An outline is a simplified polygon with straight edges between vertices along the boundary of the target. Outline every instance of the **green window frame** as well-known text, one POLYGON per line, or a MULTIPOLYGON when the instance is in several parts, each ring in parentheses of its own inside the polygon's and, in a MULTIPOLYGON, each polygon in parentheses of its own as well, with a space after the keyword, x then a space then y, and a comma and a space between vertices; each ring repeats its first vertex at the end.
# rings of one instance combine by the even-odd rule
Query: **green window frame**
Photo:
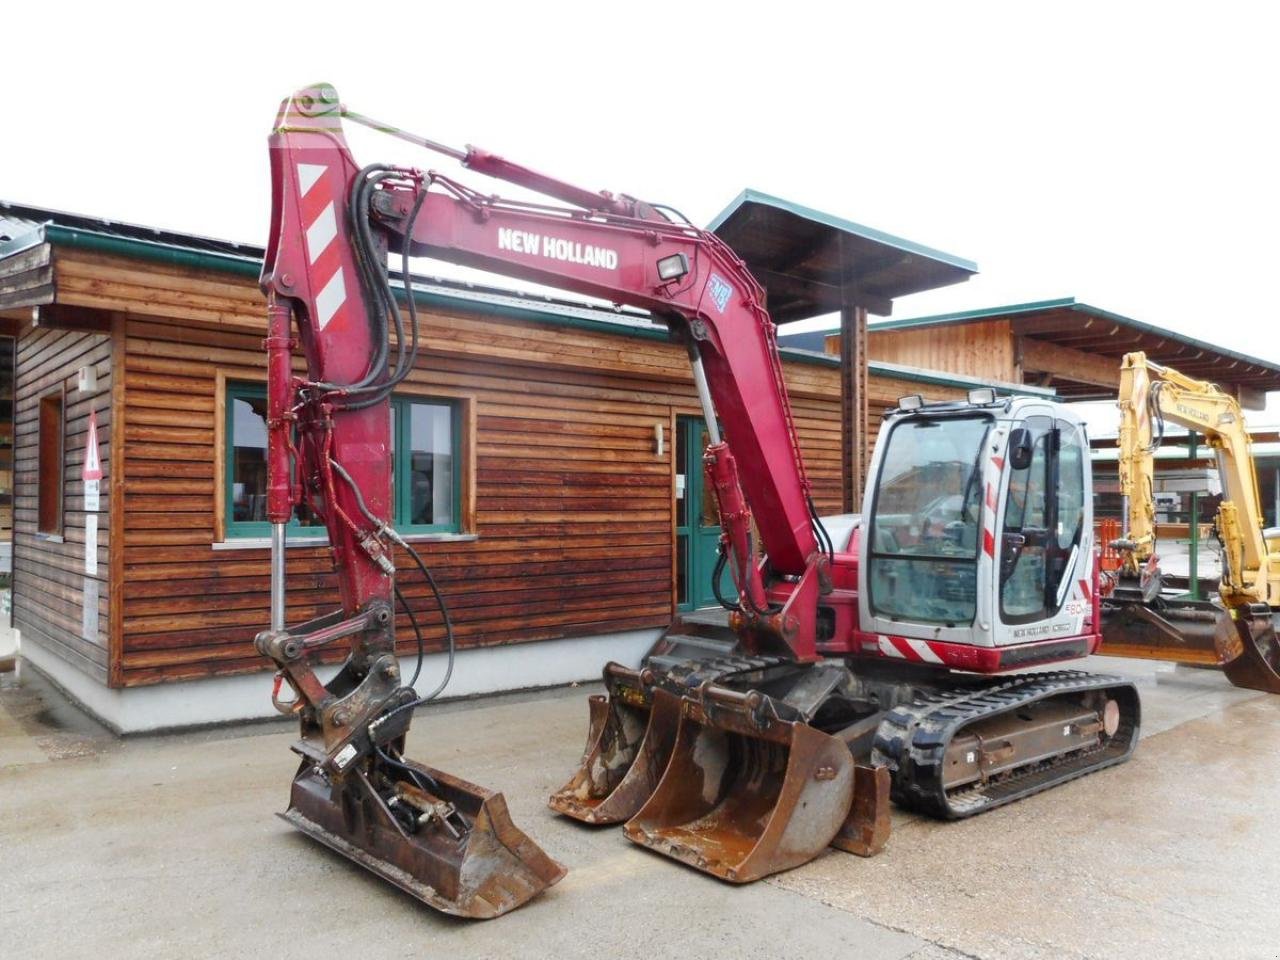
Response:
MULTIPOLYGON (((398 396, 391 399, 393 467, 393 525, 400 534, 441 533, 459 533, 461 528, 462 482, 462 429, 461 402, 447 398, 410 396, 398 396), (412 522, 415 485, 420 491, 425 471, 418 469, 416 478, 412 453, 413 421, 414 407, 446 408, 450 427, 448 472, 450 480, 449 517, 443 522, 412 522)), ((265 384, 229 381, 226 386, 223 441, 225 533, 226 540, 264 538, 270 535, 271 525, 265 521, 236 519, 235 474, 235 452, 236 441, 235 414, 237 401, 264 401, 266 396, 265 384)), ((286 526, 287 536, 323 538, 327 532, 322 524, 308 525, 300 522, 295 514, 286 526)))
POLYGON ((401 534, 430 533, 460 533, 462 497, 461 443, 462 423, 460 403, 444 398, 421 396, 399 396, 392 398, 393 482, 394 526, 401 534), (411 449, 413 430, 412 413, 414 408, 446 408, 450 428, 450 441, 448 446, 450 487, 448 498, 449 518, 443 522, 413 522, 415 490, 421 487, 415 476, 414 464, 411 449))

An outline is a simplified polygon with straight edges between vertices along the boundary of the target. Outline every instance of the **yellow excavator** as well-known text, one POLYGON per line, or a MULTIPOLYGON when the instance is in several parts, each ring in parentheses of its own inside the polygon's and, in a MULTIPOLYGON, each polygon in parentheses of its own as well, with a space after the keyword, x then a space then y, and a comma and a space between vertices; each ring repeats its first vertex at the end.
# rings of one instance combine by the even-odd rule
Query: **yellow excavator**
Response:
POLYGON ((1120 387, 1119 479, 1123 501, 1123 537, 1114 544, 1122 560, 1113 589, 1103 602, 1103 652, 1199 664, 1218 663, 1234 685, 1280 694, 1280 646, 1276 626, 1280 610, 1280 530, 1265 530, 1250 436, 1238 401, 1213 383, 1194 379, 1134 351, 1123 358, 1120 387), (1222 551, 1219 599, 1210 601, 1166 597, 1156 554, 1157 533, 1154 488, 1154 455, 1170 422, 1202 434, 1215 455, 1223 493, 1215 524, 1222 551))

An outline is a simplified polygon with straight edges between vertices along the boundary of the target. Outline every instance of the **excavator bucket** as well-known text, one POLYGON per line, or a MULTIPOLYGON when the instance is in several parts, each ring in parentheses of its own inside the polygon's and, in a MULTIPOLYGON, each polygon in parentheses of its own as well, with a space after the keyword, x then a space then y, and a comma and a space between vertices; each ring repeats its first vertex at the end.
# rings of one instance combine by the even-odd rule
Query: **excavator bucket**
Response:
POLYGON ((1228 612, 1220 605, 1208 600, 1162 599, 1158 605, 1138 599, 1122 599, 1113 597, 1103 601, 1102 631, 1103 643, 1099 652, 1105 655, 1161 660, 1197 666, 1216 666, 1221 662, 1223 649, 1235 639, 1236 632, 1228 612))
POLYGON ((1222 650, 1223 670, 1233 685, 1280 695, 1280 639, 1277 635, 1273 615, 1265 605, 1260 605, 1256 615, 1240 614, 1234 620, 1235 634, 1222 650))
POLYGON ((644 683, 641 676, 612 663, 606 670, 606 679, 612 691, 610 698, 592 697, 588 704, 591 714, 587 748, 580 767, 566 785, 550 797, 548 806, 560 813, 590 824, 616 824, 631 818, 652 794, 671 754, 680 718, 680 698, 644 683))
POLYGON ((627 838, 722 879, 741 884, 803 864, 819 854, 845 827, 853 799, 855 766, 847 744, 801 721, 780 718, 768 697, 756 692, 742 693, 706 685, 694 695, 680 700, 680 718, 672 754, 651 797, 625 827, 627 838))
POLYGON ((398 761, 393 765, 376 760, 366 767, 352 770, 342 781, 330 781, 320 774, 311 760, 304 761, 294 781, 289 808, 281 817, 307 834, 443 913, 475 919, 492 919, 518 907, 565 876, 565 868, 550 857, 512 822, 504 797, 439 770, 408 761, 398 761))
POLYGON ((1271 610, 1263 605, 1254 613, 1239 610, 1236 614, 1211 600, 1162 599, 1158 605, 1136 600, 1109 598, 1103 606, 1103 644, 1100 652, 1105 655, 1157 659, 1198 666, 1220 666, 1233 685, 1280 695, 1280 642, 1271 610))

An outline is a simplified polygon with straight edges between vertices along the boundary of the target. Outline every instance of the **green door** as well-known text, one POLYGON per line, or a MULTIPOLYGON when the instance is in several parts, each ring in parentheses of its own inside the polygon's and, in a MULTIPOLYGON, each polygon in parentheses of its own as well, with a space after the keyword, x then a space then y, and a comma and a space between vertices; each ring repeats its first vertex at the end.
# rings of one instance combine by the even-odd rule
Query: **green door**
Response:
MULTIPOLYGON (((714 497, 705 489, 702 457, 709 440, 704 419, 696 417, 679 417, 677 421, 676 460, 677 607, 682 611, 718 605, 712 587, 712 575, 717 561, 720 530, 714 497)), ((726 568, 721 577, 721 590, 726 599, 732 600, 736 595, 731 576, 726 568)))

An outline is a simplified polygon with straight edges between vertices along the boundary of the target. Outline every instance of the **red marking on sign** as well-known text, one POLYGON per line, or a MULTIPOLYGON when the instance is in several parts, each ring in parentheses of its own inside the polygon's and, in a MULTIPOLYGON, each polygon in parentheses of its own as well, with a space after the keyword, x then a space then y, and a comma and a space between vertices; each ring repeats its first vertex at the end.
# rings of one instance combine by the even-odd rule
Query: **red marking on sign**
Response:
POLYGON ((91 411, 90 415, 84 463, 81 476, 84 481, 101 480, 103 476, 99 453, 96 419, 96 411, 91 411))

